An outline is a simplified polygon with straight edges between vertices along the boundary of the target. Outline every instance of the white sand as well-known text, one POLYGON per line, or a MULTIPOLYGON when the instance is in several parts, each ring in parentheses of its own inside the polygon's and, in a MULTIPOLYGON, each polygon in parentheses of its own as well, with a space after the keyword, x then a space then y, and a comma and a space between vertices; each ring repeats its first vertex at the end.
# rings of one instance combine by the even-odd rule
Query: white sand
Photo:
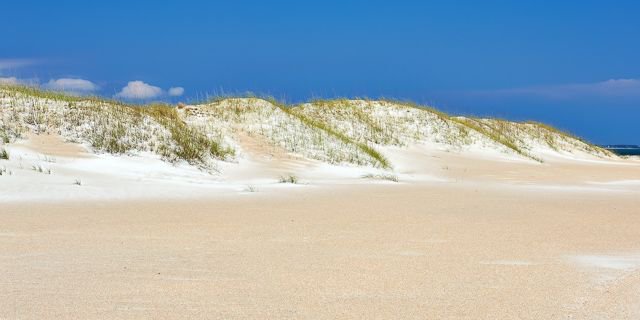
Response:
POLYGON ((401 182, 361 178, 366 174, 388 174, 372 168, 334 166, 292 156, 281 150, 261 148, 259 141, 241 140, 241 156, 237 162, 219 165, 220 174, 208 174, 185 164, 171 165, 148 153, 135 156, 92 155, 50 136, 44 148, 36 138, 7 147, 12 159, 0 161, 13 174, 0 176, 0 296, 0 319, 84 318, 153 319, 215 318, 291 318, 334 319, 338 318, 565 319, 638 319, 640 315, 640 184, 640 162, 621 160, 576 161, 561 157, 540 163, 482 149, 451 152, 428 144, 382 149, 396 165, 393 172, 401 182), (297 175, 301 184, 278 184, 279 175, 297 175), (32 165, 51 169, 51 174, 34 171, 32 165))

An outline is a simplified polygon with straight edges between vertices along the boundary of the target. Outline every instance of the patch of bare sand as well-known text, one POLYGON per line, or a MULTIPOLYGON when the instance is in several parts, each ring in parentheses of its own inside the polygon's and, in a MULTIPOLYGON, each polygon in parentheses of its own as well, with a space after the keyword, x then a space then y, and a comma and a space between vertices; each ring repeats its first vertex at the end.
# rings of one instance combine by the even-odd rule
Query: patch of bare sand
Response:
POLYGON ((67 142, 59 135, 55 134, 47 134, 43 133, 41 134, 27 133, 27 140, 20 141, 17 145, 22 146, 28 149, 44 155, 55 157, 78 158, 87 158, 91 156, 83 146, 79 144, 67 142))
POLYGON ((416 174, 426 173, 434 176, 443 177, 455 182, 505 183, 529 185, 553 185, 557 186, 580 185, 616 181, 640 181, 640 163, 628 160, 608 160, 586 161, 559 159, 551 159, 541 163, 519 159, 514 160, 489 158, 463 152, 449 152, 431 149, 423 150, 407 149, 399 152, 407 154, 399 161, 400 170, 416 174))
POLYGON ((230 179, 242 180, 245 179, 277 179, 278 177, 305 171, 317 165, 317 162, 312 160, 303 158, 287 152, 286 150, 257 135, 250 135, 245 132, 239 131, 234 134, 235 139, 239 145, 244 157, 248 160, 252 162, 252 166, 242 166, 225 172, 230 179))
POLYGON ((66 318, 173 319, 196 318, 429 319, 586 319, 593 318, 634 319, 640 298, 640 279, 633 269, 617 280, 603 284, 597 280, 598 272, 567 261, 566 256, 640 251, 640 217, 637 194, 531 192, 526 189, 491 188, 481 189, 456 185, 362 185, 315 189, 289 189, 286 194, 260 193, 245 197, 193 201, 111 202, 40 204, 36 203, 8 204, 0 208, 0 311, 0 318, 38 319, 43 318, 66 318))

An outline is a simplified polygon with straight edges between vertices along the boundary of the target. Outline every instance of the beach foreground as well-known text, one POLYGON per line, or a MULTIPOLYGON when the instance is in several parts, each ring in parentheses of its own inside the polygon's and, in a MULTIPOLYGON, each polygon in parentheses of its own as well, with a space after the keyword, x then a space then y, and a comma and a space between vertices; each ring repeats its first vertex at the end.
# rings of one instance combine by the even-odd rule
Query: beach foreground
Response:
POLYGON ((0 216, 0 318, 117 318, 121 319, 230 318, 479 318, 578 319, 593 318, 631 319, 640 317, 640 216, 637 191, 565 190, 486 186, 482 184, 383 184, 377 185, 290 188, 283 192, 259 192, 239 196, 197 200, 10 203, 3 204, 0 216))
POLYGON ((0 172, 0 319, 212 319, 244 318, 249 319, 412 319, 639 319, 640 314, 640 160, 621 157, 543 124, 448 116, 437 111, 385 101, 343 100, 319 102, 289 107, 258 98, 232 98, 194 106, 129 106, 107 101, 75 98, 26 88, 1 90, 2 118, 0 172))

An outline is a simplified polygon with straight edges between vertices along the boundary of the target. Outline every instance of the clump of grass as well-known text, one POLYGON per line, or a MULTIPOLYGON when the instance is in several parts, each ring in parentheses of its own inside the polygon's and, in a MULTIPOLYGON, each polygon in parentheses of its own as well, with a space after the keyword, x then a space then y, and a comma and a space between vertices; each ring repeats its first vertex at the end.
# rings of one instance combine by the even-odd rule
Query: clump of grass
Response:
POLYGON ((388 98, 381 98, 379 101, 403 106, 420 110, 427 111, 438 116, 442 120, 448 120, 452 117, 446 113, 429 106, 421 105, 412 101, 392 99, 388 98))
POLYGON ((299 120, 307 125, 323 131, 343 142, 348 145, 354 145, 361 151, 376 161, 379 166, 385 169, 391 169, 391 163, 379 152, 365 143, 358 142, 350 138, 346 135, 336 130, 325 123, 314 120, 302 114, 293 111, 280 103, 277 106, 286 113, 298 118, 299 120))
POLYGON ((49 156, 45 155, 42 160, 46 162, 52 163, 56 163, 57 161, 58 160, 54 157, 49 156))
POLYGON ((40 165, 33 165, 32 168, 32 170, 40 173, 49 174, 49 175, 52 174, 52 170, 50 168, 46 168, 40 165))
POLYGON ((12 175, 12 171, 7 171, 7 168, 6 167, 2 167, 1 169, 0 167, 0 176, 7 175, 12 175))
POLYGON ((82 184, 82 180, 78 179, 75 179, 74 183, 73 184, 78 186, 82 186, 83 182, 82 184))
POLYGON ((155 105, 140 110, 143 113, 149 115, 162 125, 169 130, 172 139, 176 144, 176 150, 174 150, 176 157, 191 163, 204 164, 208 156, 223 160, 234 154, 233 149, 223 147, 220 143, 209 138, 202 132, 196 128, 187 125, 179 116, 175 108, 165 105, 155 105))
POLYGON ((399 178, 395 175, 391 174, 365 174, 367 175, 363 175, 362 178, 369 179, 385 180, 395 182, 399 182, 399 178))
POLYGON ((371 107, 373 103, 364 100, 365 106, 358 105, 358 101, 353 101, 345 99, 331 100, 320 100, 316 99, 310 103, 297 106, 292 108, 297 112, 329 124, 336 130, 349 133, 349 137, 353 140, 359 142, 371 142, 380 145, 401 145, 402 142, 397 135, 399 128, 390 128, 389 123, 393 122, 393 119, 385 119, 385 121, 381 121, 373 115, 375 109, 371 107))
MULTIPOLYGON (((457 118, 453 117, 449 119, 454 122, 467 127, 477 132, 493 141, 510 149, 516 153, 523 156, 539 162, 543 162, 541 159, 530 154, 518 146, 514 138, 507 134, 504 127, 499 126, 495 127, 475 119, 467 118, 457 118)), ((501 120, 495 120, 499 125, 501 120)))
POLYGON ((10 155, 6 149, 2 148, 1 150, 0 148, 0 160, 9 160, 10 156, 10 155))
POLYGON ((614 154, 608 150, 595 145, 580 137, 568 132, 564 131, 552 126, 542 123, 534 121, 527 121, 526 123, 534 126, 547 132, 545 135, 545 140, 549 146, 555 150, 558 150, 555 139, 553 134, 564 138, 570 141, 572 140, 577 141, 581 143, 586 147, 587 151, 595 152, 601 154, 609 155, 609 156, 614 154))
POLYGON ((282 183, 287 183, 296 184, 298 183, 298 179, 297 176, 293 175, 288 175, 286 176, 282 176, 279 178, 279 182, 282 183))
POLYGON ((259 191, 257 187, 253 185, 247 185, 245 189, 246 192, 249 192, 254 193, 259 191))

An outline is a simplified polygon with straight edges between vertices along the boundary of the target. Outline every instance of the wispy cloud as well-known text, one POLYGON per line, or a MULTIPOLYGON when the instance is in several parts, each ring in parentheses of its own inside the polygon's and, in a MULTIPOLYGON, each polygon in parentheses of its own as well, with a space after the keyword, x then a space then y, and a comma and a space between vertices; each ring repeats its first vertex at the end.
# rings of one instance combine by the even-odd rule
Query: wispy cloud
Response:
POLYGON ((13 85, 11 86, 17 85, 38 86, 39 86, 39 82, 37 78, 32 78, 28 79, 12 77, 0 77, 0 85, 13 85))
POLYGON ((129 81, 127 86, 123 87, 121 91, 114 96, 119 98, 130 99, 136 99, 140 100, 156 98, 163 94, 163 90, 159 87, 148 84, 142 81, 129 81))
POLYGON ((21 68, 33 65, 38 63, 38 61, 33 59, 0 59, 0 71, 21 68))
POLYGON ((605 81, 590 83, 562 84, 558 85, 539 86, 483 91, 473 91, 470 95, 492 97, 537 97, 555 100, 564 100, 588 98, 640 98, 640 79, 611 79, 605 81))
POLYGON ((20 80, 15 77, 0 77, 0 85, 15 85, 20 84, 20 80))
POLYGON ((182 96, 184 93, 184 88, 182 87, 170 87, 168 91, 169 96, 175 97, 182 96))
POLYGON ((77 94, 85 94, 93 92, 98 90, 98 86, 92 82, 88 80, 76 78, 61 78, 59 79, 52 79, 47 83, 43 85, 44 88, 52 90, 61 91, 77 94))

